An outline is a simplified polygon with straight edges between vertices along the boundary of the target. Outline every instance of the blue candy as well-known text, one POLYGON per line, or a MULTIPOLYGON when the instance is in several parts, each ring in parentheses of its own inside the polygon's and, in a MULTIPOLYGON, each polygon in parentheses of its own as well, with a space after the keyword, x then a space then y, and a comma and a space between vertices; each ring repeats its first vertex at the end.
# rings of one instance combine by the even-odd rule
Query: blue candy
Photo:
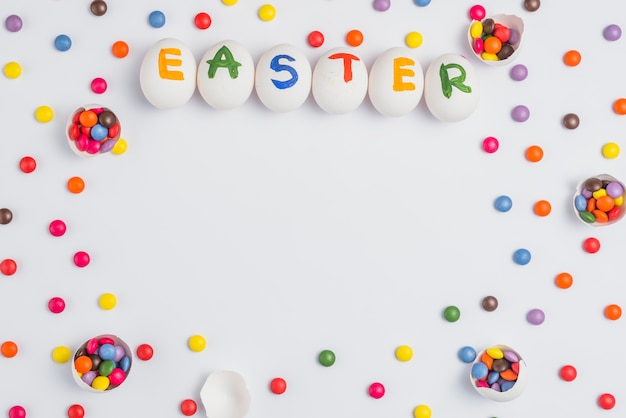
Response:
POLYGON ((98 123, 91 128, 90 133, 91 137, 95 140, 100 141, 106 138, 108 134, 108 129, 98 123))
POLYGON ((587 202, 586 198, 582 195, 577 195, 575 199, 575 206, 578 211, 585 211, 587 207, 587 202))
POLYGON ((521 265, 525 265, 529 263, 531 259, 531 253, 526 249, 522 248, 517 250, 516 250, 513 255, 513 259, 517 264, 521 265))
POLYGON ((98 353, 99 357, 103 360, 111 360, 115 359, 116 351, 114 346, 110 344, 104 344, 99 348, 98 353))
POLYGON ((486 377, 489 371, 487 366, 483 363, 482 362, 478 362, 473 365, 471 370, 471 374, 473 378, 478 379, 482 379, 486 377))
POLYGON ((465 363, 469 363, 473 362, 476 358, 476 353, 475 349, 469 346, 465 346, 460 349, 458 353, 459 359, 465 363))
POLYGON ((56 36, 54 43, 56 49, 63 52, 68 50, 70 49, 72 44, 71 40, 68 35, 63 34, 56 36))
POLYGON ((495 209, 501 212, 508 212, 512 207, 512 201, 510 197, 505 195, 504 195, 497 197, 494 203, 495 209))
POLYGON ((501 375, 497 372, 494 371, 490 372, 487 378, 487 383, 491 385, 495 383, 499 380, 500 376, 501 375))
POLYGON ((151 26, 155 28, 160 28, 164 26, 165 22, 165 16, 163 12, 157 10, 152 12, 151 12, 148 19, 151 26))
POLYGON ((504 392, 508 391, 509 390, 514 386, 515 382, 513 381, 504 381, 501 385, 501 391, 504 392))
POLYGON ((130 367, 131 362, 129 357, 128 356, 124 356, 120 361, 119 365, 123 372, 126 373, 127 373, 130 367))

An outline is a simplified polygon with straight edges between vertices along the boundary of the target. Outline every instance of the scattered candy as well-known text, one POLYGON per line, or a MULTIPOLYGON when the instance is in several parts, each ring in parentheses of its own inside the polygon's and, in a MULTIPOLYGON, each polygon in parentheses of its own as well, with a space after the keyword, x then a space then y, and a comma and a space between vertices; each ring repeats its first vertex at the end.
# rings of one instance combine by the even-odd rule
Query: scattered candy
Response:
POLYGON ((566 65, 572 67, 579 65, 581 61, 581 55, 579 51, 575 50, 568 50, 564 55, 563 60, 566 65))
POLYGON ((21 18, 17 15, 10 15, 6 18, 5 22, 5 26, 8 31, 13 32, 17 32, 21 30, 23 26, 23 22, 21 18))
POLYGON ((419 405, 415 408, 414 413, 414 417, 417 418, 431 418, 432 414, 431 408, 429 406, 425 405, 419 405))
POLYGON ((56 237, 59 237, 65 234, 67 228, 65 223, 61 220, 55 220, 51 222, 49 226, 49 230, 50 234, 56 237))
POLYGON ((194 415, 197 411, 197 404, 194 400, 190 399, 186 399, 182 401, 180 405, 180 409, 181 413, 185 416, 190 416, 194 415))
POLYGON ((239 0, 222 0, 222 2, 224 5, 231 6, 235 5, 238 1, 239 0))
POLYGON ((525 152, 525 156, 528 161, 533 162, 539 162, 543 157, 543 150, 540 146, 536 145, 532 145, 527 148, 525 152))
POLYGON ((98 303, 101 309, 106 310, 111 310, 115 307, 117 303, 117 299, 115 295, 111 293, 105 293, 100 296, 98 303))
POLYGON ((123 58, 127 56, 129 52, 129 47, 127 43, 123 41, 119 40, 121 41, 116 41, 112 46, 111 50, 113 55, 118 58, 123 58))
POLYGON ((620 306, 616 304, 611 304, 607 306, 606 305, 604 312, 605 317, 610 320, 617 320, 621 317, 622 313, 622 310, 620 306))
POLYGON ((573 113, 568 113, 563 117, 562 122, 564 127, 571 130, 576 129, 579 125, 580 121, 578 115, 577 115, 573 113))
POLYGON ((70 192, 74 194, 78 194, 82 192, 84 190, 85 186, 84 180, 80 177, 76 176, 70 178, 67 183, 67 187, 70 192))
POLYGON ((369 387, 368 391, 370 396, 375 399, 379 399, 383 397, 385 393, 385 388, 383 384, 379 382, 373 382, 369 387))
POLYGON ((522 64, 518 64, 514 66, 513 66, 510 71, 510 76, 513 80, 518 81, 522 81, 526 79, 528 75, 528 71, 527 67, 522 64))
POLYGON ((259 18, 263 21, 269 21, 273 20, 276 16, 276 10, 274 6, 270 4, 264 4, 259 8, 258 13, 259 18))
POLYGON ((616 114, 621 115, 626 115, 626 98, 618 98, 613 104, 613 109, 616 114))
POLYGON ((518 105, 513 108, 511 115, 513 120, 517 122, 524 122, 528 120, 530 116, 530 112, 528 108, 526 106, 522 105, 518 105))
POLYGON ((12 341, 4 341, 0 347, 0 352, 4 357, 8 358, 12 358, 16 356, 18 352, 18 347, 16 343, 12 341))
POLYGON ((602 149, 602 153, 605 158, 609 159, 613 159, 618 157, 620 153, 620 148, 618 144, 614 142, 609 142, 604 145, 602 149))
POLYGON ((612 409, 615 405, 616 401, 614 396, 612 394, 608 393, 603 393, 605 394, 600 395, 598 399, 598 405, 603 409, 608 410, 612 409))
POLYGON ((528 249, 522 248, 517 250, 516 250, 513 255, 513 260, 519 265, 527 265, 531 260, 531 254, 528 249))
POLYGON ((566 365, 560 368, 559 374, 562 380, 569 382, 570 382, 576 379, 577 375, 577 371, 574 366, 570 365, 566 365))
POLYGON ((68 418, 83 418, 85 414, 85 412, 83 406, 79 404, 74 404, 69 407, 67 412, 68 418))
POLYGON ((86 386, 97 391, 103 391, 112 390, 121 385, 126 379, 130 371, 132 364, 132 357, 131 352, 127 345, 117 337, 108 335, 102 335, 90 339, 81 345, 76 351, 74 355, 74 362, 75 380, 82 386, 86 386))
POLYGON ((495 209, 499 211, 500 212, 508 212, 512 207, 512 201, 510 197, 505 195, 503 195, 496 198, 494 204, 495 209))
POLYGON ((158 10, 155 10, 150 13, 148 17, 148 21, 150 25, 154 28, 160 28, 164 26, 166 21, 166 20, 165 16, 163 12, 158 10))
POLYGON ((319 353, 318 360, 321 365, 325 367, 329 367, 333 365, 336 361, 336 357, 334 352, 330 350, 324 350, 319 353))
POLYGON ((10 276, 16 273, 17 269, 17 263, 12 259, 4 259, 0 264, 0 271, 3 275, 10 276))
POLYGON ((558 274, 555 278, 555 285, 558 287, 562 289, 567 289, 571 287, 573 283, 573 278, 570 273, 564 272, 563 272, 558 274))
POLYGON ((499 147, 499 142, 497 138, 493 137, 488 137, 483 140, 482 147, 485 152, 489 153, 493 153, 497 151, 499 147))
POLYGON ((409 33, 408 33, 405 38, 405 42, 408 47, 411 48, 417 48, 421 46, 423 42, 423 37, 421 33, 419 32, 414 31, 409 33))
POLYGON ((374 0, 373 5, 373 6, 376 11, 386 11, 390 8, 391 4, 391 0, 374 0))
POLYGON ((532 12, 533 12, 539 9, 540 5, 540 0, 525 0, 524 3, 524 7, 527 11, 532 12))
POLYGON ((35 113, 35 117, 37 121, 42 123, 46 123, 52 120, 54 116, 54 113, 51 107, 43 105, 45 106, 40 106, 36 109, 35 113))
POLYGON ((489 312, 495 311, 497 309, 498 305, 499 304, 497 299, 493 296, 488 296, 484 297, 481 303, 482 308, 486 311, 489 312))
POLYGON ((588 253, 595 253, 599 251, 600 247, 600 243, 598 239, 591 237, 586 239, 583 243, 583 249, 588 253))
POLYGON ((48 308, 52 313, 57 314, 63 312, 65 308, 65 300, 59 297, 54 297, 49 300, 48 304, 48 308))
POLYGON ((209 14, 205 12, 201 12, 197 14, 196 15, 194 19, 194 23, 198 29, 205 30, 210 27, 210 26, 212 22, 211 18, 209 14))
POLYGON ((477 354, 474 348, 469 346, 465 346, 460 349, 458 354, 459 358, 459 359, 465 363, 472 363, 476 358, 477 354))
POLYGON ((71 352, 69 348, 65 346, 58 346, 53 349, 52 356, 53 361, 54 361, 61 364, 66 363, 71 359, 71 352))
POLYGON ((396 348, 395 355, 396 357, 399 361, 406 362, 411 360, 413 356, 413 351, 411 347, 407 345, 403 345, 396 348))
POLYGON ((580 218, 587 223, 594 224, 607 225, 613 223, 622 218, 624 213, 622 210, 625 192, 624 186, 618 181, 612 177, 607 175, 603 175, 599 178, 594 177, 588 179, 583 182, 578 193, 574 198, 574 205, 580 218))
POLYGON ((535 204, 533 209, 535 214, 542 217, 548 216, 551 212, 551 205, 549 201, 545 200, 540 200, 535 203, 535 204))
POLYGON ((361 31, 355 29, 349 31, 346 36, 346 40, 347 44, 353 47, 356 47, 361 45, 363 41, 363 35, 361 31))
POLYGON ((203 336, 199 335, 192 335, 188 340, 188 346, 190 350, 195 352, 199 352, 203 351, 206 347, 206 340, 203 336))
POLYGON ((13 218, 13 214, 11 210, 7 208, 0 208, 0 225, 5 225, 10 223, 11 222, 13 218))
POLYGON ((102 78, 98 77, 93 79, 90 86, 92 91, 97 94, 101 94, 105 92, 107 89, 107 81, 102 78))
POLYGON ((445 308, 443 314, 444 318, 449 322, 455 322, 459 320, 460 316, 460 311, 458 307, 452 305, 445 308))
POLYGON ((16 405, 17 406, 12 406, 9 410, 8 414, 8 418, 25 418, 26 416, 26 411, 22 406, 16 405))
POLYGON ((545 320, 545 313, 540 309, 534 308, 536 309, 531 309, 527 314, 527 320, 530 324, 534 325, 538 325, 542 324, 545 320))
POLYGON ((72 42, 69 36, 65 35, 66 34, 61 34, 56 37, 54 41, 55 48, 59 51, 63 52, 67 51, 71 48, 72 42))
POLYGON ((10 79, 14 79, 18 78, 21 74, 22 73, 22 69, 19 63, 15 62, 9 62, 4 66, 3 71, 6 77, 10 79))
MULTIPOLYGON (((85 157, 106 153, 112 150, 120 138, 121 130, 121 125, 119 120, 115 114, 109 109, 105 107, 93 107, 88 109, 81 107, 74 112, 68 121, 67 136, 70 147, 76 154, 85 157)), ((103 79, 101 87, 106 88, 106 83, 103 79)))
POLYGON ((324 38, 323 34, 319 31, 312 31, 308 36, 307 40, 308 40, 309 45, 315 48, 322 46, 324 42, 324 38))
POLYGON ((87 266, 90 262, 90 257, 88 253, 83 251, 79 251, 75 253, 73 258, 74 264, 78 267, 82 268, 87 266))
POLYGON ((472 6, 469 11, 469 16, 472 20, 479 21, 483 20, 484 19, 486 15, 486 11, 484 7, 481 5, 477 4, 473 6, 472 6))
POLYGON ((430 4, 431 0, 413 0, 415 5, 422 7, 424 7, 430 4))
POLYGON ((622 32, 621 27, 615 24, 610 24, 604 28, 603 33, 604 38, 609 41, 615 41, 621 38, 622 32))
POLYGON ((287 386, 286 382, 283 378, 277 377, 273 379, 272 379, 270 383, 270 391, 275 394, 280 395, 278 394, 283 394, 286 390, 287 386))
POLYGON ((153 356, 154 352, 152 346, 148 344, 140 344, 136 350, 136 354, 139 359, 143 361, 147 361, 151 359, 153 356))
POLYGON ((93 0, 91 4, 90 5, 90 10, 93 15, 98 16, 103 16, 107 11, 107 3, 103 0, 93 0))

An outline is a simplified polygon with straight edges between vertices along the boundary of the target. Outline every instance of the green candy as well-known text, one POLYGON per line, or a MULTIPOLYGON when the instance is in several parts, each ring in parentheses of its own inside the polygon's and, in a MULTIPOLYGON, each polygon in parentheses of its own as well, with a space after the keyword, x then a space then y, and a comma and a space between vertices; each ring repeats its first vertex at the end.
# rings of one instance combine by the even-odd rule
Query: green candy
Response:
POLYGON ((443 315, 445 319, 449 322, 456 322, 460 317, 460 311, 458 307, 454 306, 448 306, 444 311, 443 315))
POLYGON ((98 371, 101 376, 109 376, 115 367, 115 363, 111 360, 106 360, 101 362, 98 368, 98 371))
POLYGON ((579 214, 582 220, 588 223, 594 223, 596 220, 595 216, 590 212, 588 211, 580 211, 579 214))
POLYGON ((334 353, 330 350, 323 350, 319 355, 318 359, 320 364, 326 367, 328 367, 332 366, 335 362, 336 358, 334 353))

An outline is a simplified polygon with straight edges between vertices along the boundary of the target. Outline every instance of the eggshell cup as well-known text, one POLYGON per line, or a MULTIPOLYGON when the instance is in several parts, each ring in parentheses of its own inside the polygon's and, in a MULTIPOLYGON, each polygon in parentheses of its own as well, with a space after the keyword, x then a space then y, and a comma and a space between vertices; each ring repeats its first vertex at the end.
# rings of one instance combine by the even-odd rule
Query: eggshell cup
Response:
MULTIPOLYGON (((119 139, 121 134, 121 123, 116 114, 106 107, 98 104, 88 104, 78 108, 72 113, 68 119, 65 132, 69 147, 78 155, 85 158, 90 158, 102 154, 110 152, 119 139), (109 111, 115 115, 117 128, 114 136, 108 136, 100 142, 100 146, 96 152, 90 152, 86 150, 82 150, 77 144, 79 139, 72 137, 77 135, 72 133, 73 130, 76 130, 75 125, 79 126, 80 131, 80 126, 77 122, 79 116, 84 110, 99 109, 103 111, 109 111)), ((89 137, 89 141, 95 141, 89 137)), ((107 132, 112 132, 109 128, 107 132)))
POLYGON ((80 388, 88 392, 95 393, 103 393, 110 392, 115 389, 122 386, 126 380, 132 368, 133 359, 132 356, 132 351, 130 348, 122 339, 115 335, 109 334, 102 334, 91 338, 79 346, 75 351, 71 359, 71 372, 75 381, 80 388), (86 353, 88 344, 94 339, 99 340, 105 338, 112 339, 115 346, 121 346, 124 350, 126 355, 130 360, 128 369, 125 373, 124 381, 118 385, 111 385, 105 390, 96 389, 81 379, 81 374, 79 374, 75 368, 75 360, 86 353))
MULTIPOLYGON (((614 219, 609 220, 605 222, 591 222, 585 221, 580 212, 576 206, 576 197, 582 194, 585 182, 591 179, 595 178, 605 182, 615 182, 621 185, 623 190, 626 190, 626 188, 623 183, 611 175, 605 174, 600 174, 595 176, 587 178, 578 183, 572 200, 573 208, 576 218, 585 224, 594 227, 599 227, 612 225, 624 218, 626 211, 626 207, 621 206, 619 215, 614 219)), ((626 198, 626 191, 621 196, 626 198)))
POLYGON ((251 398, 245 381, 242 376, 235 372, 231 371, 217 371, 210 374, 207 378, 200 392, 200 397, 208 418, 243 418, 249 410, 251 398))
MULTIPOLYGON (((513 400, 520 396, 526 387, 528 382, 528 373, 526 364, 521 355, 514 349, 506 345, 495 345, 488 348, 497 348, 503 351, 511 351, 515 353, 519 360, 519 372, 514 386, 507 391, 503 392, 500 392, 489 387, 481 387, 477 386, 477 380, 472 375, 470 370, 469 377, 470 383, 480 395, 488 399, 499 402, 505 402, 513 400)), ((471 365, 475 364, 481 361, 481 356, 488 350, 486 349, 478 353, 476 359, 471 365)))
MULTIPOLYGON (((503 66, 512 63, 520 53, 523 39, 524 27, 524 23, 522 19, 515 15, 499 14, 490 17, 495 23, 499 23, 507 27, 512 31, 516 31, 518 35, 518 39, 516 43, 512 44, 514 51, 508 58, 501 60, 494 61, 490 60, 484 60, 481 55, 475 52, 473 45, 474 40, 470 34, 471 22, 468 28, 467 35, 468 42, 471 53, 479 60, 484 63, 491 66, 503 66)), ((472 21, 473 24, 476 21, 472 21)))

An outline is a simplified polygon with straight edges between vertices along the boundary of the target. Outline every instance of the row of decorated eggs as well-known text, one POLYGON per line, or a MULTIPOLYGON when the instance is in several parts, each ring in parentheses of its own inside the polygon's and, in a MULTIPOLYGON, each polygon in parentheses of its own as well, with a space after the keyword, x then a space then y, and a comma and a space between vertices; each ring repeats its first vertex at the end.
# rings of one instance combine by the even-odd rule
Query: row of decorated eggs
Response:
POLYGON ((306 56, 294 46, 287 44, 276 45, 263 54, 255 67, 251 55, 240 43, 230 40, 219 42, 208 49, 198 64, 189 48, 179 40, 168 38, 159 41, 148 50, 141 65, 140 84, 146 99, 157 108, 168 109, 184 105, 194 93, 196 86, 204 100, 215 109, 230 109, 243 104, 249 97, 253 88, 264 105, 273 111, 284 112, 294 110, 301 106, 311 93, 319 106, 328 113, 339 114, 355 110, 368 94, 374 107, 383 115, 394 116, 406 115, 418 105, 423 94, 428 108, 435 117, 446 122, 460 121, 471 115, 478 105, 479 85, 475 70, 467 59, 457 54, 445 54, 432 61, 424 75, 419 62, 409 48, 395 47, 386 50, 376 59, 369 73, 363 61, 349 48, 334 48, 320 58, 313 70, 306 56))

